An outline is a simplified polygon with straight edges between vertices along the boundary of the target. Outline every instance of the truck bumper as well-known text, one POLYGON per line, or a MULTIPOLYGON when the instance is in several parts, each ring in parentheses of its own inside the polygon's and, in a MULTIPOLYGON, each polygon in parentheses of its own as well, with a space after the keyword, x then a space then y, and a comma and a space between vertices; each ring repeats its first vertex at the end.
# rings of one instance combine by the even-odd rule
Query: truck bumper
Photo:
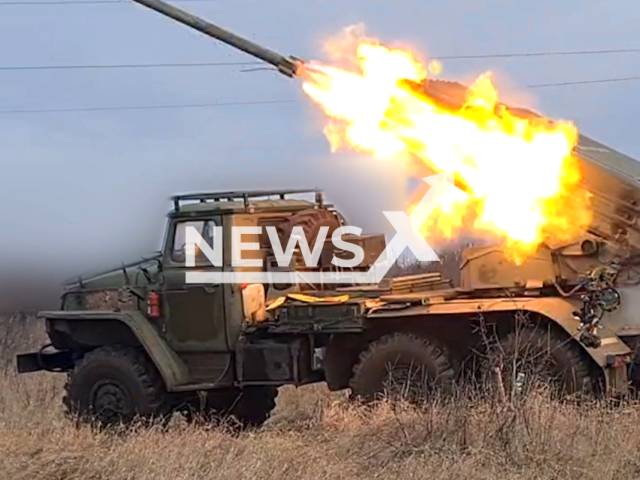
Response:
POLYGON ((62 372, 72 369, 75 363, 72 352, 68 351, 61 351, 54 350, 50 351, 41 351, 32 353, 22 354, 16 356, 17 373, 26 373, 40 371, 62 372))

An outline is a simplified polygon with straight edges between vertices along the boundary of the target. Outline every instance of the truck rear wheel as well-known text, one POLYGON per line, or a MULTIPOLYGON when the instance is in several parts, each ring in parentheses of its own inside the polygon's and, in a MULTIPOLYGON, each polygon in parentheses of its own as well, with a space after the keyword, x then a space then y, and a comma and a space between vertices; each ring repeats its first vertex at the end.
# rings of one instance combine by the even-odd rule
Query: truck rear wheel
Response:
POLYGON ((65 389, 66 393, 63 402, 69 413, 83 420, 104 425, 110 425, 118 423, 127 423, 138 417, 149 418, 162 414, 165 403, 165 390, 163 382, 155 367, 144 353, 135 349, 116 346, 104 346, 87 353, 77 364, 69 375, 65 389))
POLYGON ((446 393, 451 390, 455 374, 446 353, 426 339, 412 334, 398 333, 382 337, 361 354, 354 370, 350 385, 354 395, 365 401, 371 401, 379 398, 402 399, 415 403, 424 402, 435 394, 446 393))
POLYGON ((490 354, 483 373, 485 385, 497 385, 496 368, 500 371, 500 381, 507 397, 526 394, 539 386, 550 388, 553 398, 565 398, 571 396, 591 396, 596 393, 589 363, 574 340, 560 335, 551 328, 522 328, 519 332, 513 332, 500 341, 497 351, 490 354))

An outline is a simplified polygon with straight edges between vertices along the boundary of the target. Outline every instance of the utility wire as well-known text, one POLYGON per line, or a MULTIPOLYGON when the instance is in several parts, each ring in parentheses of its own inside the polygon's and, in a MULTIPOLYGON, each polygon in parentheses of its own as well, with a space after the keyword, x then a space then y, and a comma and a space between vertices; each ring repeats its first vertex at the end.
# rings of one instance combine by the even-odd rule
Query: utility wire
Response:
MULTIPOLYGON (((43 0, 25 1, 19 0, 17 1, 1 1, 0 6, 49 6, 72 5, 110 4, 118 4, 133 3, 129 0, 53 0, 49 1, 43 0)), ((219 2, 224 0, 172 0, 172 3, 206 3, 219 2)))
POLYGON ((84 65, 58 65, 14 66, 0 66, 0 71, 18 71, 41 70, 81 70, 104 69, 133 69, 156 68, 196 67, 223 66, 243 66, 262 65, 264 62, 250 61, 244 62, 203 62, 181 63, 161 63, 139 64, 106 64, 84 65))
POLYGON ((221 102, 211 103, 177 104, 161 105, 125 106, 89 107, 71 108, 17 109, 12 109, 0 110, 0 115, 5 114, 54 113, 81 112, 112 111, 139 110, 183 109, 202 108, 213 108, 233 106, 268 105, 294 103, 294 100, 260 100, 256 101, 221 102))
MULTIPOLYGON (((294 99, 281 99, 279 100, 264 100, 248 101, 205 103, 181 104, 157 105, 127 106, 112 106, 100 107, 58 108, 28 109, 10 109, 0 110, 0 115, 9 114, 61 113, 82 112, 117 111, 148 110, 163 110, 225 107, 234 106, 258 106, 295 103, 294 99)), ((536 84, 528 85, 527 88, 561 87, 564 86, 607 83, 627 81, 636 81, 640 80, 640 76, 625 77, 605 79, 561 82, 556 83, 536 84)))
MULTIPOLYGON (((88 64, 64 65, 0 66, 0 71, 57 70, 81 70, 104 69, 133 69, 156 68, 184 68, 220 66, 242 66, 263 65, 264 62, 252 61, 246 61, 244 62, 186 62, 154 63, 144 64, 140 63, 122 64, 100 64, 92 65, 88 64)), ((630 53, 640 53, 640 48, 634 49, 600 50, 552 52, 497 54, 475 55, 445 56, 436 57, 440 60, 455 59, 475 59, 529 57, 556 56, 587 55, 600 55, 630 53)), ((105 3, 117 3, 130 0, 94 0, 87 3, 107 2, 105 3)), ((215 0, 181 0, 184 1, 217 1, 215 0)), ((0 5, 4 4, 0 1, 0 5)))
POLYGON ((527 88, 536 88, 555 87, 575 85, 595 84, 602 83, 608 83, 630 81, 635 81, 640 80, 640 76, 634 76, 630 77, 624 77, 604 79, 587 80, 552 83, 538 84, 528 85, 527 88))
POLYGON ((629 48, 627 49, 590 50, 572 51, 542 52, 501 53, 493 54, 465 55, 458 55, 440 56, 435 58, 441 60, 464 59, 476 59, 499 58, 533 57, 558 56, 592 55, 622 54, 625 53, 640 53, 640 48, 629 48))

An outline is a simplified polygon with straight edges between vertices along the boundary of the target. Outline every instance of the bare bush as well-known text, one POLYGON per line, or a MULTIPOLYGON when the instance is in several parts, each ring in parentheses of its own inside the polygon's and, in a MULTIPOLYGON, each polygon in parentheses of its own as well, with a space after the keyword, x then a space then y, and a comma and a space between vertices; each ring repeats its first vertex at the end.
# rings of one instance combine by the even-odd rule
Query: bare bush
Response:
POLYGON ((43 344, 46 340, 43 324, 32 315, 27 315, 20 313, 14 314, 0 316, 0 370, 5 370, 13 366, 15 355, 19 353, 37 348, 43 344))

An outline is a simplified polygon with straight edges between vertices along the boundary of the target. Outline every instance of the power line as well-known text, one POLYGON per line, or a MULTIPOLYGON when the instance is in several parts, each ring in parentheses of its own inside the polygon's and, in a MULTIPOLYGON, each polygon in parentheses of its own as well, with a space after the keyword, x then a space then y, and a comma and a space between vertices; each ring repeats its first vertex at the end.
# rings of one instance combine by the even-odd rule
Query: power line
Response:
POLYGON ((201 62, 179 63, 160 63, 138 64, 106 64, 84 65, 46 65, 24 66, 0 66, 0 71, 18 71, 41 70, 81 70, 104 69, 129 69, 152 68, 166 68, 189 67, 229 66, 243 66, 262 65, 264 62, 250 61, 244 62, 201 62))
POLYGON ((604 79, 587 80, 552 83, 538 84, 528 85, 527 88, 536 88, 555 87, 575 85, 595 84, 602 83, 608 83, 630 81, 635 81, 640 80, 640 76, 634 76, 630 77, 624 77, 604 79))
POLYGON ((139 110, 185 109, 200 108, 212 108, 234 106, 266 105, 294 103, 294 100, 260 100, 256 101, 248 101, 205 103, 183 104, 155 105, 129 106, 86 107, 74 108, 28 109, 14 109, 0 110, 0 115, 5 114, 21 114, 44 113, 59 113, 82 112, 114 111, 139 110))
MULTIPOLYGON (((243 66, 262 65, 264 62, 252 61, 244 62, 184 62, 154 63, 144 64, 140 63, 122 64, 103 64, 89 65, 91 64, 63 65, 0 66, 0 71, 58 70, 81 70, 104 69, 133 69, 156 68, 190 68, 218 66, 243 66)), ((582 51, 544 52, 475 55, 441 56, 436 58, 441 60, 452 59, 476 59, 522 57, 586 55, 598 55, 632 53, 640 53, 640 48, 635 49, 600 50, 582 51)), ((96 3, 100 2, 111 3, 120 3, 127 0, 94 0, 86 3, 96 3)), ((220 1, 218 0, 181 0, 184 1, 220 1)))
POLYGON ((501 53, 495 54, 463 55, 458 55, 438 56, 437 59, 442 60, 465 59, 476 59, 499 58, 532 57, 559 56, 592 55, 620 54, 627 53, 640 53, 640 48, 629 48, 627 49, 590 50, 574 51, 540 52, 501 53))
MULTIPOLYGON (((41 0, 27 1, 20 0, 16 1, 4 1, 0 2, 0 6, 49 6, 72 5, 110 4, 118 4, 133 3, 129 0, 50 0, 52 1, 41 0)), ((172 0, 172 3, 206 3, 219 2, 224 0, 172 0)))
MULTIPOLYGON (((245 101, 206 103, 180 104, 158 105, 122 106, 87 107, 28 109, 10 109, 0 110, 0 115, 7 114, 61 113, 82 112, 117 111, 154 110, 189 109, 200 108, 214 108, 234 106, 259 106, 296 103, 294 99, 282 99, 278 100, 267 100, 245 101)), ((640 76, 626 77, 604 79, 560 82, 556 83, 536 84, 528 85, 527 88, 559 87, 566 86, 617 82, 628 81, 636 81, 640 80, 640 76)))
POLYGON ((561 86, 580 85, 591 84, 608 83, 619 82, 632 81, 636 81, 640 80, 640 76, 633 76, 631 77, 611 78, 607 79, 585 80, 581 81, 561 82, 557 83, 537 84, 527 86, 527 88, 535 88, 552 87, 561 86))

